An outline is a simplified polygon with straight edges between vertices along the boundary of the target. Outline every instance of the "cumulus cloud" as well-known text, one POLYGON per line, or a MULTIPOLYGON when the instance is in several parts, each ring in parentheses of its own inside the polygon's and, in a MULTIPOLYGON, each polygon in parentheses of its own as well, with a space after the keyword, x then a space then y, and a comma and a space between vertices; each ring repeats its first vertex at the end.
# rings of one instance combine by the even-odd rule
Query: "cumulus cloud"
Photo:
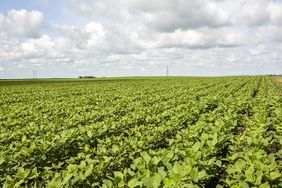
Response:
POLYGON ((48 15, 43 16, 43 12, 35 10, 28 11, 24 9, 18 10, 12 9, 0 14, 0 66, 4 61, 7 65, 7 70, 12 69, 45 69, 57 71, 57 67, 64 69, 59 74, 69 71, 67 75, 84 74, 91 74, 90 70, 94 70, 100 76, 143 75, 159 75, 165 71, 165 66, 172 66, 171 72, 177 75, 197 75, 244 74, 258 66, 263 66, 269 71, 273 70, 270 66, 275 66, 277 71, 282 58, 282 40, 281 36, 282 30, 282 3, 277 1, 255 0, 240 0, 236 1, 226 0, 158 0, 154 1, 142 0, 98 0, 94 1, 88 0, 68 0, 68 7, 63 7, 62 15, 66 17, 59 20, 48 20, 48 15), (68 21, 74 18, 79 22, 68 21))
POLYGON ((282 34, 282 26, 278 26, 268 25, 269 26, 265 26, 258 29, 257 33, 258 37, 260 37, 262 41, 269 42, 282 42, 282 37, 281 32, 282 34))
POLYGON ((178 0, 174 1, 166 0, 158 0, 154 1, 144 0, 145 1, 131 0, 132 1, 123 0, 124 3, 135 9, 143 12, 145 21, 147 25, 159 31, 171 32, 180 29, 184 30, 193 28, 208 27, 212 27, 212 28, 224 26, 229 24, 229 16, 227 12, 214 1, 200 0, 178 0))
POLYGON ((173 47, 186 48, 199 48, 204 47, 207 45, 208 45, 204 35, 203 34, 203 33, 192 30, 189 30, 183 31, 179 29, 177 29, 177 30, 171 33, 163 33, 158 35, 155 45, 157 46, 155 47, 169 48, 173 47))
POLYGON ((0 14, 0 30, 1 30, 7 33, 18 36, 24 36, 33 37, 38 35, 38 31, 42 25, 43 23, 43 15, 41 12, 37 11, 28 11, 24 9, 18 10, 11 9, 7 14, 7 15, 0 14))
MULTIPOLYGON (((280 11, 281 3, 262 0, 251 1, 241 0, 236 3, 228 1, 188 0, 179 0, 175 1, 165 0, 158 0, 153 2, 136 0, 123 0, 117 1, 107 0, 103 1, 99 0, 95 1, 81 0, 70 0, 69 4, 72 10, 76 10, 82 14, 91 14, 93 18, 101 16, 105 19, 112 20, 116 19, 112 17, 118 17, 128 21, 127 17, 131 17, 130 22, 118 22, 118 24, 113 24, 109 27, 104 26, 104 39, 102 43, 111 42, 112 51, 118 52, 140 50, 144 49, 177 47, 182 48, 209 48, 219 46, 232 47, 249 44, 256 44, 264 41, 263 36, 265 33, 260 30, 270 30, 274 37, 268 36, 264 40, 274 40, 279 37, 277 34, 279 29, 276 27, 269 28, 268 24, 279 24, 281 13, 280 11), (251 28, 257 26, 264 26, 264 28, 257 31, 257 33, 253 33, 251 28), (234 4, 238 8, 239 6, 239 11, 231 11, 234 4), (248 25, 242 28, 241 24, 248 25), (235 16, 239 18, 234 20, 235 16)), ((100 45, 100 47, 109 50, 106 44, 100 45)), ((80 34, 79 38, 84 38, 80 34)))
POLYGON ((251 26, 260 25, 262 25, 268 22, 269 20, 269 13, 266 9, 266 8, 268 4, 266 0, 251 0, 244 2, 242 6, 242 10, 241 15, 242 13, 243 23, 244 21, 246 25, 247 24, 251 26))
POLYGON ((266 0, 249 0, 242 3, 241 15, 241 22, 250 26, 255 26, 270 25, 268 24, 275 25, 281 25, 282 23, 282 2, 276 1, 278 2, 273 2, 266 0))
POLYGON ((99 18, 110 22, 114 21, 119 22, 127 22, 132 19, 131 13, 129 12, 128 8, 123 5, 120 4, 120 1, 108 0, 94 0, 96 1, 90 0, 68 0, 68 6, 71 11, 71 12, 89 17, 89 16, 93 18, 99 18))
POLYGON ((139 33, 135 30, 133 30, 125 25, 103 25, 98 22, 91 21, 81 27, 77 27, 69 25, 62 25, 56 24, 51 27, 56 30, 61 32, 64 36, 74 44, 77 49, 88 51, 102 52, 104 53, 108 52, 113 53, 130 53, 137 49, 144 48, 149 43, 143 42, 147 39, 141 37, 139 33))
POLYGON ((278 2, 274 3, 274 2, 268 5, 267 9, 269 13, 269 19, 270 19, 272 24, 277 25, 278 25, 282 26, 282 2, 278 2))
POLYGON ((67 45, 67 42, 65 38, 61 37, 55 37, 51 38, 51 37, 47 35, 44 35, 39 38, 35 39, 29 39, 21 44, 21 45, 23 52, 23 56, 26 58, 38 58, 42 57, 51 58, 58 58, 65 57, 68 50, 70 46, 67 45))
POLYGON ((16 60, 20 58, 22 53, 21 52, 20 42, 17 38, 7 35, 7 33, 1 32, 0 33, 0 52, 1 62, 7 62, 16 60))
POLYGON ((77 48, 83 50, 81 49, 97 48, 102 46, 104 41, 105 36, 105 32, 103 27, 100 23, 92 21, 82 27, 78 27, 70 25, 66 25, 54 24, 50 27, 55 30, 60 32, 66 39, 70 40, 71 43, 77 48))
POLYGON ((206 26, 214 28, 230 24, 229 19, 229 14, 223 8, 218 5, 216 1, 202 0, 178 0, 174 1, 168 0, 158 0, 154 1, 144 0, 143 1, 137 0, 122 0, 118 1, 108 0, 99 0, 95 1, 81 0, 69 0, 69 8, 77 13, 85 14, 103 18, 104 19, 109 19, 114 20, 119 19, 119 21, 132 19, 132 14, 140 16, 146 24, 148 26, 159 31, 171 32, 180 29, 184 30, 194 28, 206 27, 206 26))

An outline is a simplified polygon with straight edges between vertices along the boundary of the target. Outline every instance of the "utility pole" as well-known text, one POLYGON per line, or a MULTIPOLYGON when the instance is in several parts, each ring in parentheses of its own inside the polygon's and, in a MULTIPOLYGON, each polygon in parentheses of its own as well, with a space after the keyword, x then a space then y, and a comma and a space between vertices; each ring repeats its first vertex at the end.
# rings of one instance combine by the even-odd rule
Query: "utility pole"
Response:
POLYGON ((170 67, 166 66, 166 76, 169 76, 169 68, 170 67))
POLYGON ((5 61, 4 64, 4 68, 3 66, 4 72, 4 79, 8 78, 7 77, 7 69, 5 61))
POLYGON ((37 77, 37 70, 32 70, 33 75, 33 79, 36 79, 37 77))

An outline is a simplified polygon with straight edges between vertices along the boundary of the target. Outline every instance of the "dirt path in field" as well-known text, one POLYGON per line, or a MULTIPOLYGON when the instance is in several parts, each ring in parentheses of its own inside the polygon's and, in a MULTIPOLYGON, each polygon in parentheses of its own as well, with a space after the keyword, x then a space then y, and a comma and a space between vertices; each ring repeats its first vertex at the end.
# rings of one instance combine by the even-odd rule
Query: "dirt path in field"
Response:
POLYGON ((275 80, 279 81, 278 82, 282 83, 282 78, 279 78, 275 80))
POLYGON ((282 84, 282 77, 277 77, 279 78, 274 78, 274 80, 282 84))

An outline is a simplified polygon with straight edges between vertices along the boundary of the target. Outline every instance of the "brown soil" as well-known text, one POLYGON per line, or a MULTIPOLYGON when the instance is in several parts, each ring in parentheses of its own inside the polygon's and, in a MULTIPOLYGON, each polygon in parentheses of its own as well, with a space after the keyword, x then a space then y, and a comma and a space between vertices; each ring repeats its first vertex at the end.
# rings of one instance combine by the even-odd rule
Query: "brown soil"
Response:
POLYGON ((278 77, 280 78, 275 78, 276 81, 282 83, 282 77, 278 77))

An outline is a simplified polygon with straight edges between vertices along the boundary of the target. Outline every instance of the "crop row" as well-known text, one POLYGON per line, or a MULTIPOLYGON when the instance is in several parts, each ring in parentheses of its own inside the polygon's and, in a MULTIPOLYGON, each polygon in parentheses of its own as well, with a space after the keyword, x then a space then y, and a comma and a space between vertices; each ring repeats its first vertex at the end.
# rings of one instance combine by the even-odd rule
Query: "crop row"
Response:
POLYGON ((0 185, 7 187, 19 186, 50 187, 193 187, 252 187, 256 186, 269 187, 281 187, 282 178, 280 173, 282 169, 281 154, 282 123, 280 86, 268 77, 227 77, 225 78, 187 78, 110 81, 70 82, 4 86, 0 90, 0 127, 0 185))

